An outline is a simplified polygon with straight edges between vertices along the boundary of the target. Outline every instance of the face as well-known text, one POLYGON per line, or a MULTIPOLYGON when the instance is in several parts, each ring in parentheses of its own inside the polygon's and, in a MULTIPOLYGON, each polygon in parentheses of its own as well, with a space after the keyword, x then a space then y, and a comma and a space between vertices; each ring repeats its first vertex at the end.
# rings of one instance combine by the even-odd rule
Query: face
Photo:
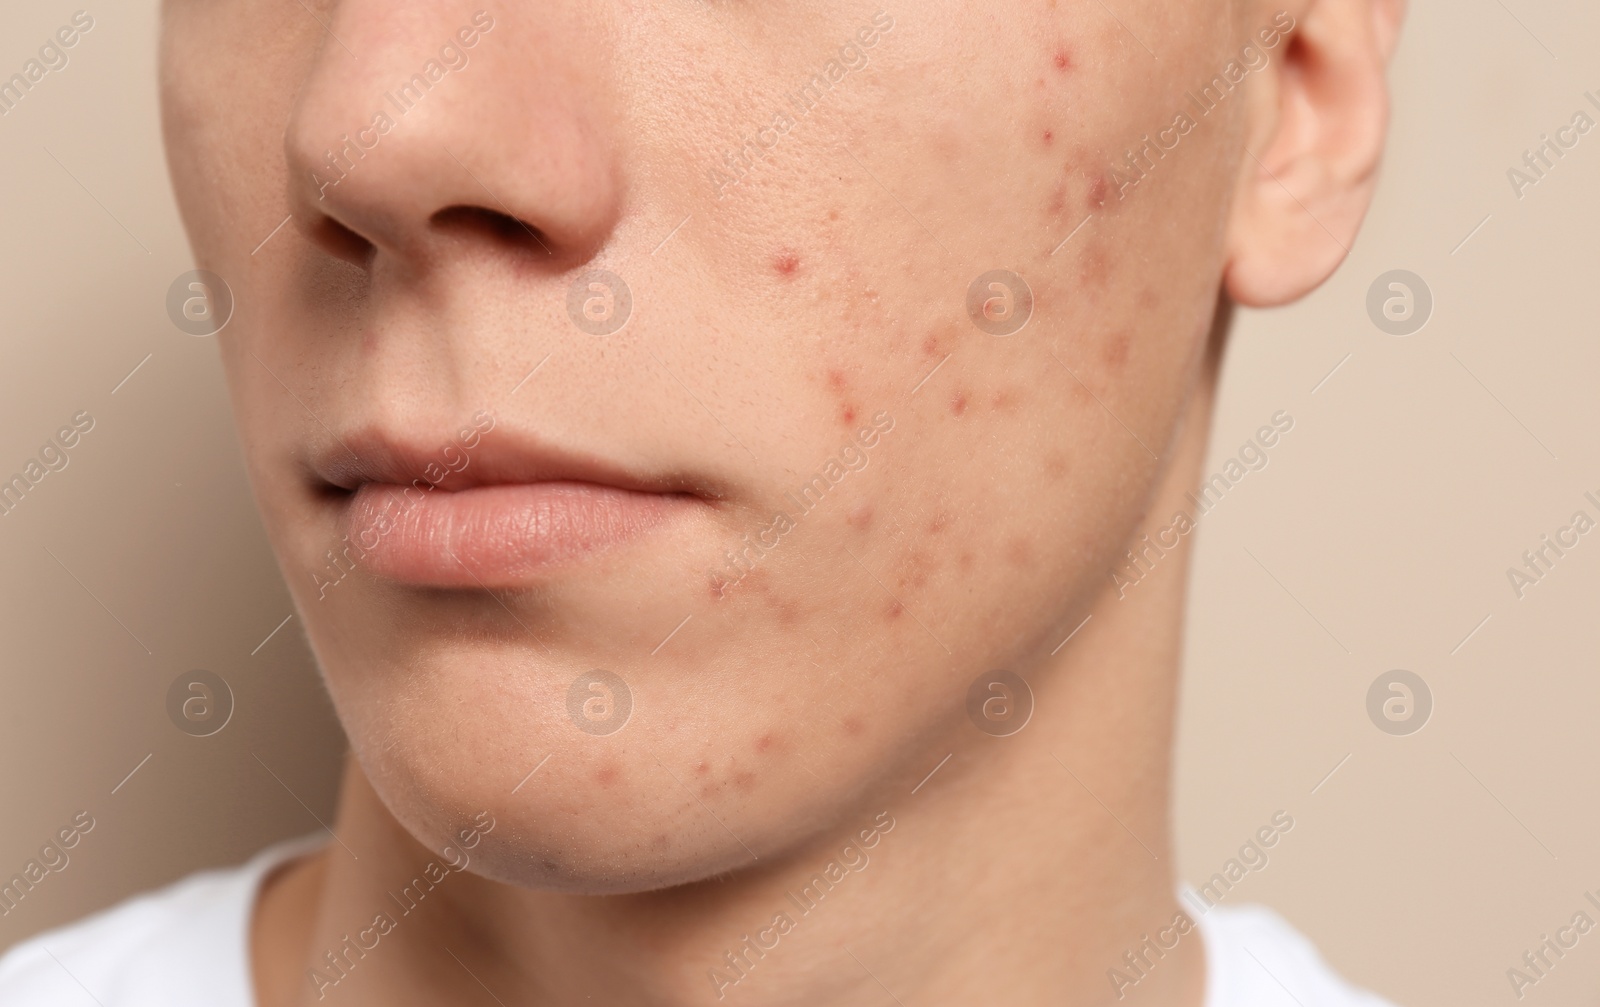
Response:
POLYGON ((237 307, 218 340, 259 507, 356 758, 393 815, 435 849, 486 809, 500 822, 474 869, 524 886, 622 892, 705 878, 849 820, 889 780, 904 780, 964 729, 966 688, 981 672, 1034 670, 1100 591, 1159 475, 1158 462, 1198 372, 1226 263, 1227 225, 1250 112, 1243 98, 1202 115, 1186 94, 1228 64, 1279 57, 1263 40, 1273 14, 1215 4, 1121 3, 1120 21, 1094 0, 978 6, 949 0, 894 9, 847 0, 803 4, 397 3, 392 0, 167 0, 162 94, 171 170, 199 265, 226 278, 237 307))

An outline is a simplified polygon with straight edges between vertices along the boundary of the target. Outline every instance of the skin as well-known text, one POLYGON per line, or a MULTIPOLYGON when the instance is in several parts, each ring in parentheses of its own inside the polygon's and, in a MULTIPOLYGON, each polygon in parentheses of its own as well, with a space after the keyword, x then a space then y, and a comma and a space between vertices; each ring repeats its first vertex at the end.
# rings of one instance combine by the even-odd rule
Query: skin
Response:
MULTIPOLYGON (((900 9, 854 69, 736 185, 708 175, 881 9, 874 3, 510 3, 452 71, 334 186, 324 158, 483 7, 407 0, 166 0, 161 87, 171 173, 199 266, 227 278, 238 306, 218 342, 260 511, 351 746, 333 844, 269 880, 251 935, 254 979, 262 1005, 443 1003, 710 1004, 725 954, 787 909, 796 925, 723 996, 745 1004, 940 1004, 1111 1002, 1106 970, 1176 912, 1167 803, 1188 539, 1123 599, 1108 574, 1139 534, 1164 526, 1200 473, 1229 304, 1280 305, 1317 286, 1343 258, 1369 202, 1387 107, 1382 74, 1401 16, 1396 0, 1157 3, 935 3, 900 9), (361 566, 330 590, 318 584, 341 532, 306 460, 371 424, 441 444, 482 409, 496 417, 492 437, 534 437, 668 481, 694 495, 684 514, 630 541, 510 582, 421 590, 361 566), (1235 92, 1134 185, 1112 171, 1284 9, 1297 26, 1235 92), (850 473, 731 588, 723 552, 762 527, 854 431, 884 415, 894 424, 850 473), (1035 305, 1023 331, 1003 338, 978 331, 963 306, 972 278, 997 267, 1024 275, 1035 305), (975 730, 965 703, 973 679, 997 668, 1023 676, 1036 706, 1025 730, 1001 739, 975 730), (605 337, 578 331, 565 312, 567 289, 589 267, 622 275, 635 304, 626 328, 605 337), (620 674, 634 701, 625 729, 600 737, 574 729, 567 686, 594 667, 620 674), (804 917, 785 900, 884 811, 894 823, 828 899, 804 917), (485 811, 495 824, 421 906, 403 917, 391 899, 485 811), (323 998, 308 970, 383 910, 398 922, 323 998)), ((1204 949, 1188 937, 1136 989, 1150 1003, 1199 1004, 1204 949)))

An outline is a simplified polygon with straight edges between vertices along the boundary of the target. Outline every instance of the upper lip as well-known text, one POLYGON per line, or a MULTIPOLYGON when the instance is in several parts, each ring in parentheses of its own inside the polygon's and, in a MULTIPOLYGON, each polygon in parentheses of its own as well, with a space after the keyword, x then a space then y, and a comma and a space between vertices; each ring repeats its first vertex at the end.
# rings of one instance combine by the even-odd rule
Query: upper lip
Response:
POLYGON ((421 480, 441 490, 456 491, 481 486, 527 484, 547 482, 581 482, 640 492, 693 495, 709 500, 722 499, 722 493, 703 480, 675 471, 647 471, 554 445, 502 423, 481 434, 476 445, 469 448, 449 435, 407 436, 373 427, 362 427, 343 434, 312 453, 310 468, 320 482, 350 492, 367 483, 401 485, 421 480))

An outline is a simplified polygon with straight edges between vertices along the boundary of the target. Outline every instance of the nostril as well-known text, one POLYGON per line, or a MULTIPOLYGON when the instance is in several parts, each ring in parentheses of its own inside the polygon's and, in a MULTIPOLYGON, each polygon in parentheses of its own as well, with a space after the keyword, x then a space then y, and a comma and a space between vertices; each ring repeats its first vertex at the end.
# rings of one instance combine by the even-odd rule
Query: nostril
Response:
POLYGON ((368 266, 375 250, 373 243, 356 232, 330 217, 322 216, 310 228, 310 237, 320 247, 330 254, 364 268, 368 266))
POLYGON ((431 223, 439 230, 488 235, 499 244, 536 253, 541 257, 549 257, 554 254, 546 235, 539 229, 512 215, 477 206, 459 205, 444 208, 432 214, 431 223))

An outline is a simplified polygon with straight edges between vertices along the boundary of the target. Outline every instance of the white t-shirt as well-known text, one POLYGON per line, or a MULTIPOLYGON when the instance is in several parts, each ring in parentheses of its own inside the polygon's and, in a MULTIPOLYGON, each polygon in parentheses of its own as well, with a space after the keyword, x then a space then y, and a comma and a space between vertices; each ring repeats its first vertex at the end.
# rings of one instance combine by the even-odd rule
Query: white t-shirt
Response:
MULTIPOLYGON (((0 1005, 18 1007, 254 1007, 248 931, 260 882, 274 867, 321 844, 326 838, 318 835, 270 846, 241 867, 205 871, 18 944, 0 959, 0 1005)), ((1351 986, 1333 973, 1310 942, 1270 909, 1250 906, 1237 908, 1213 907, 1202 915, 1191 912, 1205 943, 1207 969, 1205 1007, 1393 1007, 1387 1001, 1351 986)))

